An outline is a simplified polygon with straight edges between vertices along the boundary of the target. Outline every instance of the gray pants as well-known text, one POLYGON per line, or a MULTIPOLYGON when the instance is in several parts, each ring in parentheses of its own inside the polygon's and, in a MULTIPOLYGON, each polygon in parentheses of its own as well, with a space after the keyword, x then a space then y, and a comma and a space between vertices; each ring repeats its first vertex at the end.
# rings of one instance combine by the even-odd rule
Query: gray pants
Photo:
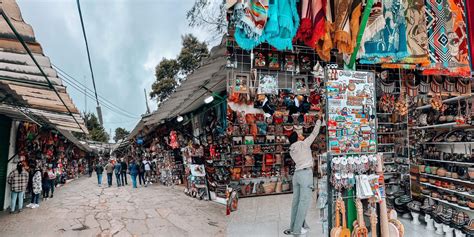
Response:
POLYGON ((310 207, 312 196, 312 192, 314 188, 313 172, 311 168, 308 169, 298 170, 294 172, 292 183, 293 181, 293 197, 291 215, 291 219, 290 228, 292 233, 300 233, 303 226, 306 227, 305 219, 308 211, 310 207))

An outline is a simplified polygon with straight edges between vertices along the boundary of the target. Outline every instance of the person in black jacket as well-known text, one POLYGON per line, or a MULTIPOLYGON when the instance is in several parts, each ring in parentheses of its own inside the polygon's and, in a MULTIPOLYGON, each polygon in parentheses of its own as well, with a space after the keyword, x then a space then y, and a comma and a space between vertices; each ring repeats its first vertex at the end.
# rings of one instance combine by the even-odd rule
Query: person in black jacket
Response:
POLYGON ((101 187, 102 181, 102 176, 104 169, 103 165, 102 164, 100 160, 95 167, 96 175, 97 173, 98 182, 98 186, 101 187))
POLYGON ((145 168, 143 163, 141 159, 140 159, 138 163, 139 173, 138 172, 139 176, 139 183, 141 187, 142 185, 142 181, 144 186, 145 184, 145 177, 144 179, 145 172, 145 168))
POLYGON ((121 180, 122 186, 124 185, 128 185, 127 176, 127 169, 128 171, 127 163, 126 163, 124 158, 122 158, 121 161, 121 180))

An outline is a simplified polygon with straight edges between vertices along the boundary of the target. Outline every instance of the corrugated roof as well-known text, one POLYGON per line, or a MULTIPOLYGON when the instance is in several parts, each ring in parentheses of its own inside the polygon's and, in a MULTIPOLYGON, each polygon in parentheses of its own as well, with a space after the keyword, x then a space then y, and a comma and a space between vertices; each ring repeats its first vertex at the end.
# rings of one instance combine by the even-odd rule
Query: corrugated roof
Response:
POLYGON ((157 110, 150 116, 143 119, 145 125, 153 125, 158 123, 165 119, 173 118, 179 115, 188 113, 195 110, 204 105, 204 98, 208 95, 208 91, 202 87, 204 86, 214 92, 220 92, 226 89, 226 72, 225 68, 226 64, 226 60, 225 51, 226 53, 225 43, 215 46, 211 52, 211 57, 207 59, 201 67, 197 69, 190 75, 187 78, 166 101, 161 104, 157 110))
POLYGON ((8 96, 8 103, 17 106, 27 108, 31 108, 32 113, 43 118, 52 125, 70 131, 83 132, 87 133, 87 129, 84 124, 84 122, 81 118, 78 110, 69 96, 64 86, 55 69, 53 69, 49 58, 44 55, 40 44, 36 41, 32 27, 23 21, 20 10, 14 0, 4 0, 0 2, 0 6, 7 15, 17 31, 25 41, 28 47, 32 52, 34 57, 45 74, 48 80, 44 76, 23 47, 10 28, 4 18, 0 15, 0 95, 4 95, 8 96), (54 91, 56 89, 72 115, 67 110, 54 91), (54 87, 54 89, 49 86, 48 79, 54 87), (78 119, 79 125, 75 122, 74 118, 78 119))

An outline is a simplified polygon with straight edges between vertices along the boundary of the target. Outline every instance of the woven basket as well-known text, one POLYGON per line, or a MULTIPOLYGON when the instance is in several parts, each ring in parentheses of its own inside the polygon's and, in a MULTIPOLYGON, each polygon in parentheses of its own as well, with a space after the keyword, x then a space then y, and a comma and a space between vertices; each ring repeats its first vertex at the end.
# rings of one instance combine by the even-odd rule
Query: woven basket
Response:
POLYGON ((264 187, 265 194, 269 194, 275 192, 276 183, 272 182, 267 183, 263 184, 263 189, 264 187))

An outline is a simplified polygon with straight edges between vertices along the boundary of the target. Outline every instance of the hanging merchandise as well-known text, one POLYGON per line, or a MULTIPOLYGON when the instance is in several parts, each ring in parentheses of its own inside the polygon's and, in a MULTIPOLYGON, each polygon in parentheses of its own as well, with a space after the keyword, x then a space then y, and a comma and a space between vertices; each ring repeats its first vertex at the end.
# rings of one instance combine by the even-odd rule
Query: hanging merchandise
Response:
POLYGON ((326 13, 326 9, 328 2, 327 0, 303 0, 301 4, 301 24, 295 37, 295 40, 299 40, 303 42, 308 46, 312 48, 315 48, 318 41, 323 37, 325 33, 325 29, 326 19, 325 20, 326 13))
POLYGON ((424 70, 423 74, 432 75, 441 74, 459 76, 470 76, 470 72, 468 50, 468 44, 466 27, 466 23, 464 19, 465 13, 465 6, 463 0, 426 0, 426 16, 428 28, 428 34, 429 52, 431 65, 424 70))
POLYGON ((382 29, 376 33, 368 31, 374 36, 370 38, 366 37, 366 40, 361 44, 364 44, 364 52, 361 56, 360 63, 367 64, 386 63, 397 62, 409 55, 407 45, 407 39, 404 3, 400 0, 393 1, 391 0, 382 0, 383 18, 384 16, 385 23, 382 29))
POLYGON ((268 0, 246 0, 237 2, 234 7, 233 22, 235 25, 235 31, 234 36, 238 44, 244 49, 252 49, 260 43, 260 39, 268 19, 268 0))
POLYGON ((353 52, 356 42, 356 38, 359 30, 360 18, 362 11, 362 0, 334 0, 335 16, 335 26, 334 43, 339 52, 345 54, 350 54, 353 52))
MULTIPOLYGON (((325 10, 326 16, 325 14, 325 19, 324 32, 320 38, 316 43, 316 47, 315 48, 318 55, 323 61, 329 62, 331 58, 331 51, 334 47, 333 37, 334 27, 331 5, 329 1, 327 1, 325 10)), ((327 0, 322 0, 325 1, 327 0)))
POLYGON ((417 64, 422 64, 424 65, 429 64, 428 51, 428 38, 426 21, 425 12, 426 12, 425 5, 425 0, 405 0, 407 7, 405 10, 405 15, 407 31, 407 44, 408 48, 409 56, 402 60, 406 63, 417 64))
POLYGON ((470 53, 471 72, 474 72, 474 60, 473 62, 474 56, 474 7, 474 1, 470 0, 465 0, 466 7, 465 7, 467 19, 467 25, 469 42, 468 44, 470 53))
POLYGON ((236 29, 234 35, 236 41, 240 47, 247 50, 251 50, 261 43, 267 42, 278 50, 293 50, 292 41, 298 29, 300 21, 296 7, 296 0, 245 0, 236 4, 234 8, 233 21, 236 29))

